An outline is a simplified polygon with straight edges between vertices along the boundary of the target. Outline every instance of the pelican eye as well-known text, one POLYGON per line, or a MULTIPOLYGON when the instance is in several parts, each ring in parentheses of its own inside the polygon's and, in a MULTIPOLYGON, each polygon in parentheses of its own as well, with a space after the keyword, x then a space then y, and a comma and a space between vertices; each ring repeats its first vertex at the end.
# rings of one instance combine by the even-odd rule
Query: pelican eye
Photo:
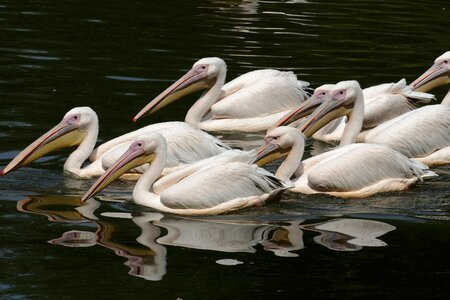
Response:
POLYGON ((140 141, 137 145, 138 147, 142 147, 142 143, 140 141))

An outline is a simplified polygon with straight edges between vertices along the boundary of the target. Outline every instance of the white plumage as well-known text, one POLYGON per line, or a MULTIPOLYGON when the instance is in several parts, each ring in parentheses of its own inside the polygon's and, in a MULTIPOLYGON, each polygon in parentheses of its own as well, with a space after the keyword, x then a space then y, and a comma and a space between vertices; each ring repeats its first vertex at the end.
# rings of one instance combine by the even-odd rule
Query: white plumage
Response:
POLYGON ((410 160, 402 154, 384 145, 366 144, 353 144, 361 128, 364 114, 364 108, 363 93, 357 81, 344 81, 337 84, 330 92, 330 97, 306 120, 304 130, 311 128, 318 128, 321 123, 321 117, 328 121, 328 115, 333 116, 333 110, 338 109, 344 104, 347 106, 354 102, 354 112, 350 116, 343 134, 341 142, 341 147, 306 160, 299 164, 304 152, 304 135, 294 127, 280 127, 270 130, 266 135, 267 147, 261 150, 257 160, 259 161, 273 152, 272 148, 292 149, 277 171, 276 176, 282 180, 289 180, 294 173, 298 178, 292 191, 307 193, 326 193, 332 195, 344 197, 366 197, 378 192, 398 190, 403 190, 423 177, 436 175, 427 168, 427 166, 417 161, 410 160))
POLYGON ((437 165, 450 163, 450 91, 441 103, 443 104, 425 106, 400 116, 369 131, 364 137, 365 142, 380 144, 386 145, 396 150, 409 157, 415 158, 429 165, 437 165))
MULTIPOLYGON (((368 143, 385 145, 397 151, 410 158, 415 158, 430 166, 450 163, 450 91, 440 105, 429 105, 410 111, 399 116, 362 133, 360 133, 362 125, 365 119, 366 104, 362 94, 355 94, 354 97, 346 99, 328 100, 328 105, 325 102, 319 120, 308 123, 302 128, 305 132, 314 126, 319 127, 314 123, 321 124, 320 118, 326 119, 325 123, 333 118, 339 118, 344 114, 348 115, 348 121, 345 125, 340 127, 342 131, 341 135, 341 145, 346 145, 357 141, 368 143), (341 109, 344 102, 346 107, 345 111, 341 109)), ((316 116, 320 113, 316 112, 311 114, 316 116)), ((330 93, 337 88, 336 87, 329 92, 330 93)), ((315 133, 312 137, 316 137, 315 133)))
POLYGON ((222 59, 215 57, 211 57, 202 59, 195 63, 190 71, 158 96, 154 99, 135 116, 135 120, 146 114, 153 112, 188 93, 202 89, 208 89, 197 101, 188 112, 185 119, 186 122, 207 131, 232 131, 255 132, 263 131, 270 127, 273 123, 290 110, 298 106, 308 95, 303 88, 307 86, 307 82, 297 80, 296 75, 291 72, 285 72, 269 69, 253 71, 245 74, 225 84, 226 70, 226 64, 222 59))
MULTIPOLYGON (((68 112, 60 123, 34 142, 14 158, 2 171, 2 175, 29 163, 44 155, 57 149, 74 146, 79 146, 69 157, 64 165, 64 170, 81 177, 88 177, 99 176, 124 153, 134 138, 141 134, 158 131, 167 139, 169 152, 166 172, 182 165, 190 163, 218 154, 231 149, 218 139, 183 122, 169 122, 150 125, 116 138, 101 145, 93 152, 97 139, 99 127, 97 114, 90 107, 75 107, 68 112), (90 164, 82 166, 89 156, 91 160, 90 164)), ((142 173, 148 166, 136 166, 133 172, 142 173)))
MULTIPOLYGON (((414 92, 406 84, 405 78, 396 83, 387 83, 363 89, 364 109, 364 114, 363 118, 361 140, 364 132, 369 130, 394 118, 415 109, 417 103, 427 103, 435 97, 431 94, 419 92, 414 92)), ((313 139, 329 142, 335 142, 341 140, 348 117, 344 116, 329 123, 312 135, 313 139)), ((313 94, 312 98, 322 97, 324 100, 335 85, 327 84, 315 89, 319 92, 313 94)))
POLYGON ((433 172, 429 171, 426 165, 409 159, 403 155, 383 145, 365 144, 353 144, 338 148, 302 161, 304 142, 304 137, 297 129, 290 127, 278 127, 268 132, 266 136, 270 144, 275 144, 282 148, 293 148, 286 159, 277 170, 276 176, 282 180, 289 180, 294 174, 295 186, 289 191, 311 194, 322 193, 345 198, 358 198, 367 197, 379 192, 396 191, 407 189, 411 185, 426 176, 436 176, 433 172))
POLYGON ((186 166, 156 181, 159 177, 166 164, 167 148, 164 137, 156 132, 142 136, 137 137, 125 154, 103 175, 97 181, 82 199, 87 199, 102 189, 119 176, 129 169, 147 159, 151 161, 150 167, 138 181, 133 192, 133 200, 138 204, 146 206, 165 212, 188 215, 208 215, 222 213, 254 205, 260 205, 287 188, 285 184, 270 173, 256 166, 247 164, 253 157, 252 153, 232 150, 215 157, 186 166), (153 185, 153 192, 149 190, 153 185))

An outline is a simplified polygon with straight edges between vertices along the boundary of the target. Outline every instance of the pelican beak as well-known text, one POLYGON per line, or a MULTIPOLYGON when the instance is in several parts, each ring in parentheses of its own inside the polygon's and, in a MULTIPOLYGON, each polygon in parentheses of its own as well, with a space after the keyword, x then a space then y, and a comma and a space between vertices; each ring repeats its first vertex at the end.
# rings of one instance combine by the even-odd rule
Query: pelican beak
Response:
POLYGON ((310 114, 325 101, 326 97, 318 97, 314 95, 302 103, 298 108, 293 110, 280 119, 267 130, 269 131, 280 126, 284 126, 295 121, 300 119, 310 114))
POLYGON ((283 157, 288 155, 290 149, 282 149, 279 145, 274 143, 273 144, 271 140, 268 140, 258 151, 256 157, 253 162, 254 163, 261 167, 275 160, 283 157))
POLYGON ((431 67, 414 81, 410 84, 411 90, 419 92, 426 92, 434 88, 445 84, 450 83, 450 70, 448 67, 444 66, 440 63, 434 63, 431 67))
POLYGON ((213 82, 213 80, 208 78, 208 65, 198 65, 200 66, 195 66, 188 72, 164 91, 151 101, 133 118, 133 122, 135 122, 139 119, 144 116, 152 113, 160 109, 174 101, 186 95, 202 89, 209 88, 213 82))
POLYGON ((1 171, 0 175, 4 176, 11 171, 26 165, 45 155, 58 149, 70 147, 80 144, 85 138, 86 132, 80 131, 77 120, 65 119, 31 144, 22 151, 1 171))
POLYGON ((306 136, 304 137, 310 137, 321 128, 333 120, 340 117, 345 115, 349 115, 352 111, 353 107, 353 101, 349 101, 345 99, 336 99, 329 95, 323 102, 313 113, 311 113, 307 120, 301 124, 299 128, 302 133, 306 136))
POLYGON ((97 179, 97 180, 86 193, 81 200, 82 204, 84 202, 102 190, 119 177, 129 170, 141 165, 152 162, 155 158, 155 154, 151 153, 150 155, 146 154, 144 150, 140 147, 136 146, 138 142, 134 142, 128 149, 102 176, 97 179))

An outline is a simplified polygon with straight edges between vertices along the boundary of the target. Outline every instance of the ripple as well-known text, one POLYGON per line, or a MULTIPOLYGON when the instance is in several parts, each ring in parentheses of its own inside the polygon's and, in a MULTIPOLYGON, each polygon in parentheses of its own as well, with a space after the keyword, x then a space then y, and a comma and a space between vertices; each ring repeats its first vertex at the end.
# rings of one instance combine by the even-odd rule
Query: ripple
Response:
POLYGON ((235 259, 221 259, 216 261, 216 263, 223 265, 230 266, 243 264, 243 262, 235 259))
POLYGON ((35 55, 16 55, 19 57, 31 59, 35 60, 52 61, 58 61, 63 59, 58 57, 53 56, 49 56, 35 55))
POLYGON ((104 23, 104 21, 99 19, 86 19, 85 21, 93 23, 104 23))
POLYGON ((45 66, 37 65, 25 64, 21 64, 17 66, 28 69, 43 69, 44 67, 45 66))
POLYGON ((106 76, 104 77, 110 79, 114 80, 125 81, 139 82, 148 81, 152 81, 159 82, 160 80, 144 78, 137 77, 123 76, 106 76))
POLYGON ((30 127, 34 125, 29 123, 17 121, 0 121, 0 126, 9 127, 9 128, 14 127, 30 127))
POLYGON ((26 11, 22 11, 24 12, 21 12, 21 14, 26 15, 45 15, 48 13, 40 12, 26 11))
POLYGON ((14 150, 15 151, 12 151, 0 152, 0 160, 9 160, 15 157, 19 152, 14 150))
POLYGON ((140 95, 138 93, 130 92, 118 92, 120 93, 115 93, 116 95, 129 96, 136 96, 140 95))
POLYGON ((5 29, 9 31, 24 32, 31 32, 35 30, 24 28, 7 28, 5 29))
POLYGON ((0 47, 0 50, 3 52, 19 53, 36 54, 43 54, 50 53, 46 50, 30 49, 13 48, 10 48, 0 47))

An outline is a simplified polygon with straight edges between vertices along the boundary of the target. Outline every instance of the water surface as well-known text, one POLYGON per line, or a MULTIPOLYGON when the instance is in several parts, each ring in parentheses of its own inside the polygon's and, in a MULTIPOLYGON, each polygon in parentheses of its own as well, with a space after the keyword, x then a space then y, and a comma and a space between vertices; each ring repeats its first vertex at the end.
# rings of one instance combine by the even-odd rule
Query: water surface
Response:
MULTIPOLYGON (((61 171, 68 152, 62 150, 0 179, 1 244, 2 274, 0 281, 0 296, 5 299, 103 297, 152 297, 156 299, 254 299, 269 298, 292 299, 305 298, 314 299, 380 297, 395 299, 406 297, 447 299, 450 292, 450 266, 448 258, 450 219, 449 195, 450 169, 446 166, 432 169, 441 176, 419 184, 405 192, 381 194, 362 200, 346 200, 323 196, 285 194, 279 202, 222 216, 205 218, 185 218, 160 214, 129 203, 132 183, 120 180, 86 206, 80 207, 77 199, 92 185, 92 180, 76 180, 61 171)), ((355 78, 363 87, 406 79, 409 83, 430 66, 435 58, 450 48, 447 38, 450 26, 448 1, 435 0, 417 3, 406 1, 237 1, 206 0, 186 1, 109 1, 92 4, 78 1, 6 1, 0 1, 0 166, 4 165, 32 141, 57 123, 71 107, 87 105, 97 111, 100 119, 100 140, 104 141, 147 124, 172 120, 182 120, 188 108, 199 94, 192 95, 133 125, 131 119, 145 104, 186 71, 200 57, 219 56, 228 63, 228 79, 260 67, 293 71, 313 86, 355 78)), ((223 137, 233 145, 246 141, 245 147, 253 147, 261 142, 259 135, 230 135, 223 137)), ((306 154, 311 155, 331 146, 312 142, 306 154)), ((433 91, 439 101, 447 91, 443 86, 433 91)))

